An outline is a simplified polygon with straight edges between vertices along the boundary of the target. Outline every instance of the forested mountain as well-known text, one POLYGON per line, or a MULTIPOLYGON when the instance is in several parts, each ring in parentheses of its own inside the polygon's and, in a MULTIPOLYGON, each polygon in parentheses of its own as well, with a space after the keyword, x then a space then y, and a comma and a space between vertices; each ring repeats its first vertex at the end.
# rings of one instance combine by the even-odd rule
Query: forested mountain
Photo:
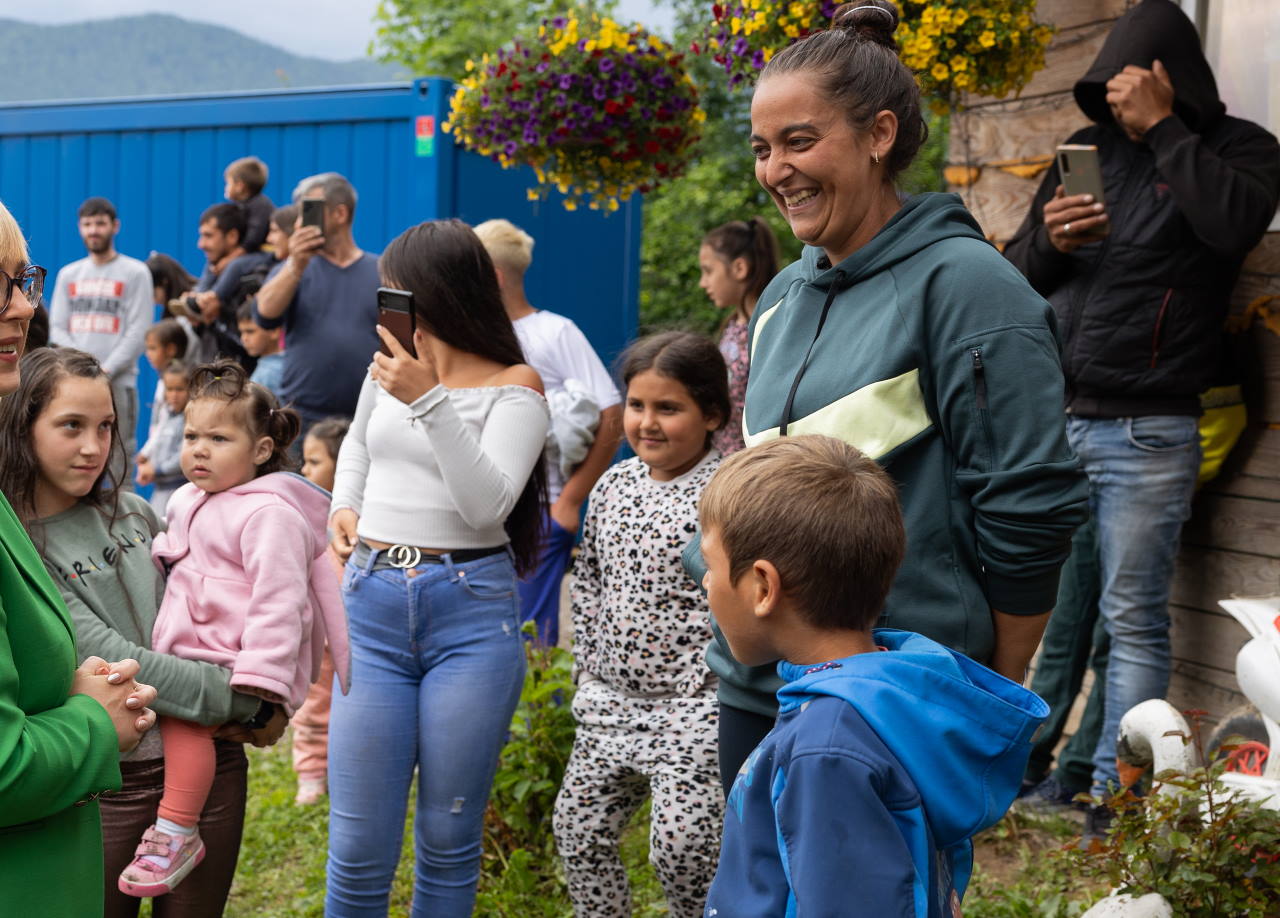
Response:
POLYGON ((400 68, 368 60, 337 62, 295 55, 271 44, 271 35, 252 36, 220 26, 194 22, 166 14, 149 14, 62 25, 40 25, 0 18, 0 60, 7 62, 0 84, 0 101, 27 101, 51 99, 93 98, 381 82, 401 78, 400 68))

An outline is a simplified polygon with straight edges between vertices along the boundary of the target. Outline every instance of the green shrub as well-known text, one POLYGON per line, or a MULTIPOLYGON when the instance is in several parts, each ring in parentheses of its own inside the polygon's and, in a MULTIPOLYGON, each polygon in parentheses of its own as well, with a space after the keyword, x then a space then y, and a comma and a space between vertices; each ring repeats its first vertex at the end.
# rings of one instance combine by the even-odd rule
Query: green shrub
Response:
MULTIPOLYGON (((1185 773, 1170 771, 1155 775, 1152 793, 1140 798, 1126 792, 1106 801, 1116 814, 1106 842, 1077 856, 1083 870, 1106 881, 1119 892, 1135 894, 1158 893, 1175 905, 1179 918, 1210 918, 1222 916, 1260 918, 1280 911, 1280 813, 1230 791, 1221 781, 1228 759, 1219 756, 1207 766, 1185 773), (1159 793, 1164 786, 1178 788, 1174 793, 1159 793)), ((1198 730, 1193 726, 1194 739, 1199 746, 1198 730)))

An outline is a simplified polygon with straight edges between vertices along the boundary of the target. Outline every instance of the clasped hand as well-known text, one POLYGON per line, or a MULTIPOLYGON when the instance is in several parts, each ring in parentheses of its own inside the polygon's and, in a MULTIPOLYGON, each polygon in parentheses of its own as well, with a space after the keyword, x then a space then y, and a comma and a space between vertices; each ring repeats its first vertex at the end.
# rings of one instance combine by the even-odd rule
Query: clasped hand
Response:
POLYGON ((1161 61, 1155 60, 1150 70, 1132 65, 1127 66, 1106 83, 1106 100, 1114 116, 1121 126, 1140 136, 1160 121, 1172 114, 1175 94, 1171 80, 1161 61))
POLYGON ((100 657, 90 656, 75 670, 70 695, 83 694, 97 701, 107 712, 117 733, 119 751, 123 754, 132 750, 155 723, 156 713, 149 707, 158 696, 154 687, 135 682, 140 666, 136 660, 128 659, 109 664, 100 657))

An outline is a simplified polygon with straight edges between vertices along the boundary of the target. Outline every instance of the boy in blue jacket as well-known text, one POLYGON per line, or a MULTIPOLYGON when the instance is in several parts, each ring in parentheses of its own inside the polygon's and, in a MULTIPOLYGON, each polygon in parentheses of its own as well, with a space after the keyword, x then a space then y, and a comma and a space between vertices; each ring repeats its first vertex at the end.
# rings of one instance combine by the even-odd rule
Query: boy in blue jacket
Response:
POLYGON ((972 866, 971 836, 1000 819, 1017 792, 1034 732, 1049 711, 1040 698, 1009 680, 918 633, 873 628, 904 552, 905 534, 895 486, 878 464, 842 441, 822 436, 780 438, 727 458, 705 490, 700 505, 706 589, 711 607, 736 660, 752 666, 778 658, 780 712, 776 726, 744 763, 729 796, 719 867, 705 906, 707 918, 789 918, 913 916, 924 918, 956 917, 972 866))

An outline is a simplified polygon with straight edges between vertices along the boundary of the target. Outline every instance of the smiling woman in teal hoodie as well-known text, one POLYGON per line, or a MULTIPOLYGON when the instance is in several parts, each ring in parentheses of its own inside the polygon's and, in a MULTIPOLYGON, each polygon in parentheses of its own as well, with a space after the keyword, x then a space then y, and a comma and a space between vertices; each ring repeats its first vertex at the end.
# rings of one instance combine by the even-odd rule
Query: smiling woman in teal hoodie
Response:
MULTIPOLYGON (((743 415, 747 446, 782 435, 820 432, 849 442, 880 463, 900 487, 908 536, 907 555, 886 604, 881 625, 918 631, 1019 681, 1037 645, 1056 595, 1058 571, 1069 551, 1070 536, 1087 514, 1087 486, 1065 437, 1064 386, 1052 309, 988 242, 958 197, 944 193, 901 197, 893 180, 913 159, 926 134, 915 79, 896 56, 897 8, 886 0, 867 0, 839 8, 832 29, 812 35, 778 54, 763 71, 751 107, 756 176, 806 246, 801 260, 783 270, 761 295, 750 329, 752 367, 743 415)), ((726 783, 777 715, 775 668, 740 666, 718 632, 707 661, 721 679, 721 764, 726 783)))

